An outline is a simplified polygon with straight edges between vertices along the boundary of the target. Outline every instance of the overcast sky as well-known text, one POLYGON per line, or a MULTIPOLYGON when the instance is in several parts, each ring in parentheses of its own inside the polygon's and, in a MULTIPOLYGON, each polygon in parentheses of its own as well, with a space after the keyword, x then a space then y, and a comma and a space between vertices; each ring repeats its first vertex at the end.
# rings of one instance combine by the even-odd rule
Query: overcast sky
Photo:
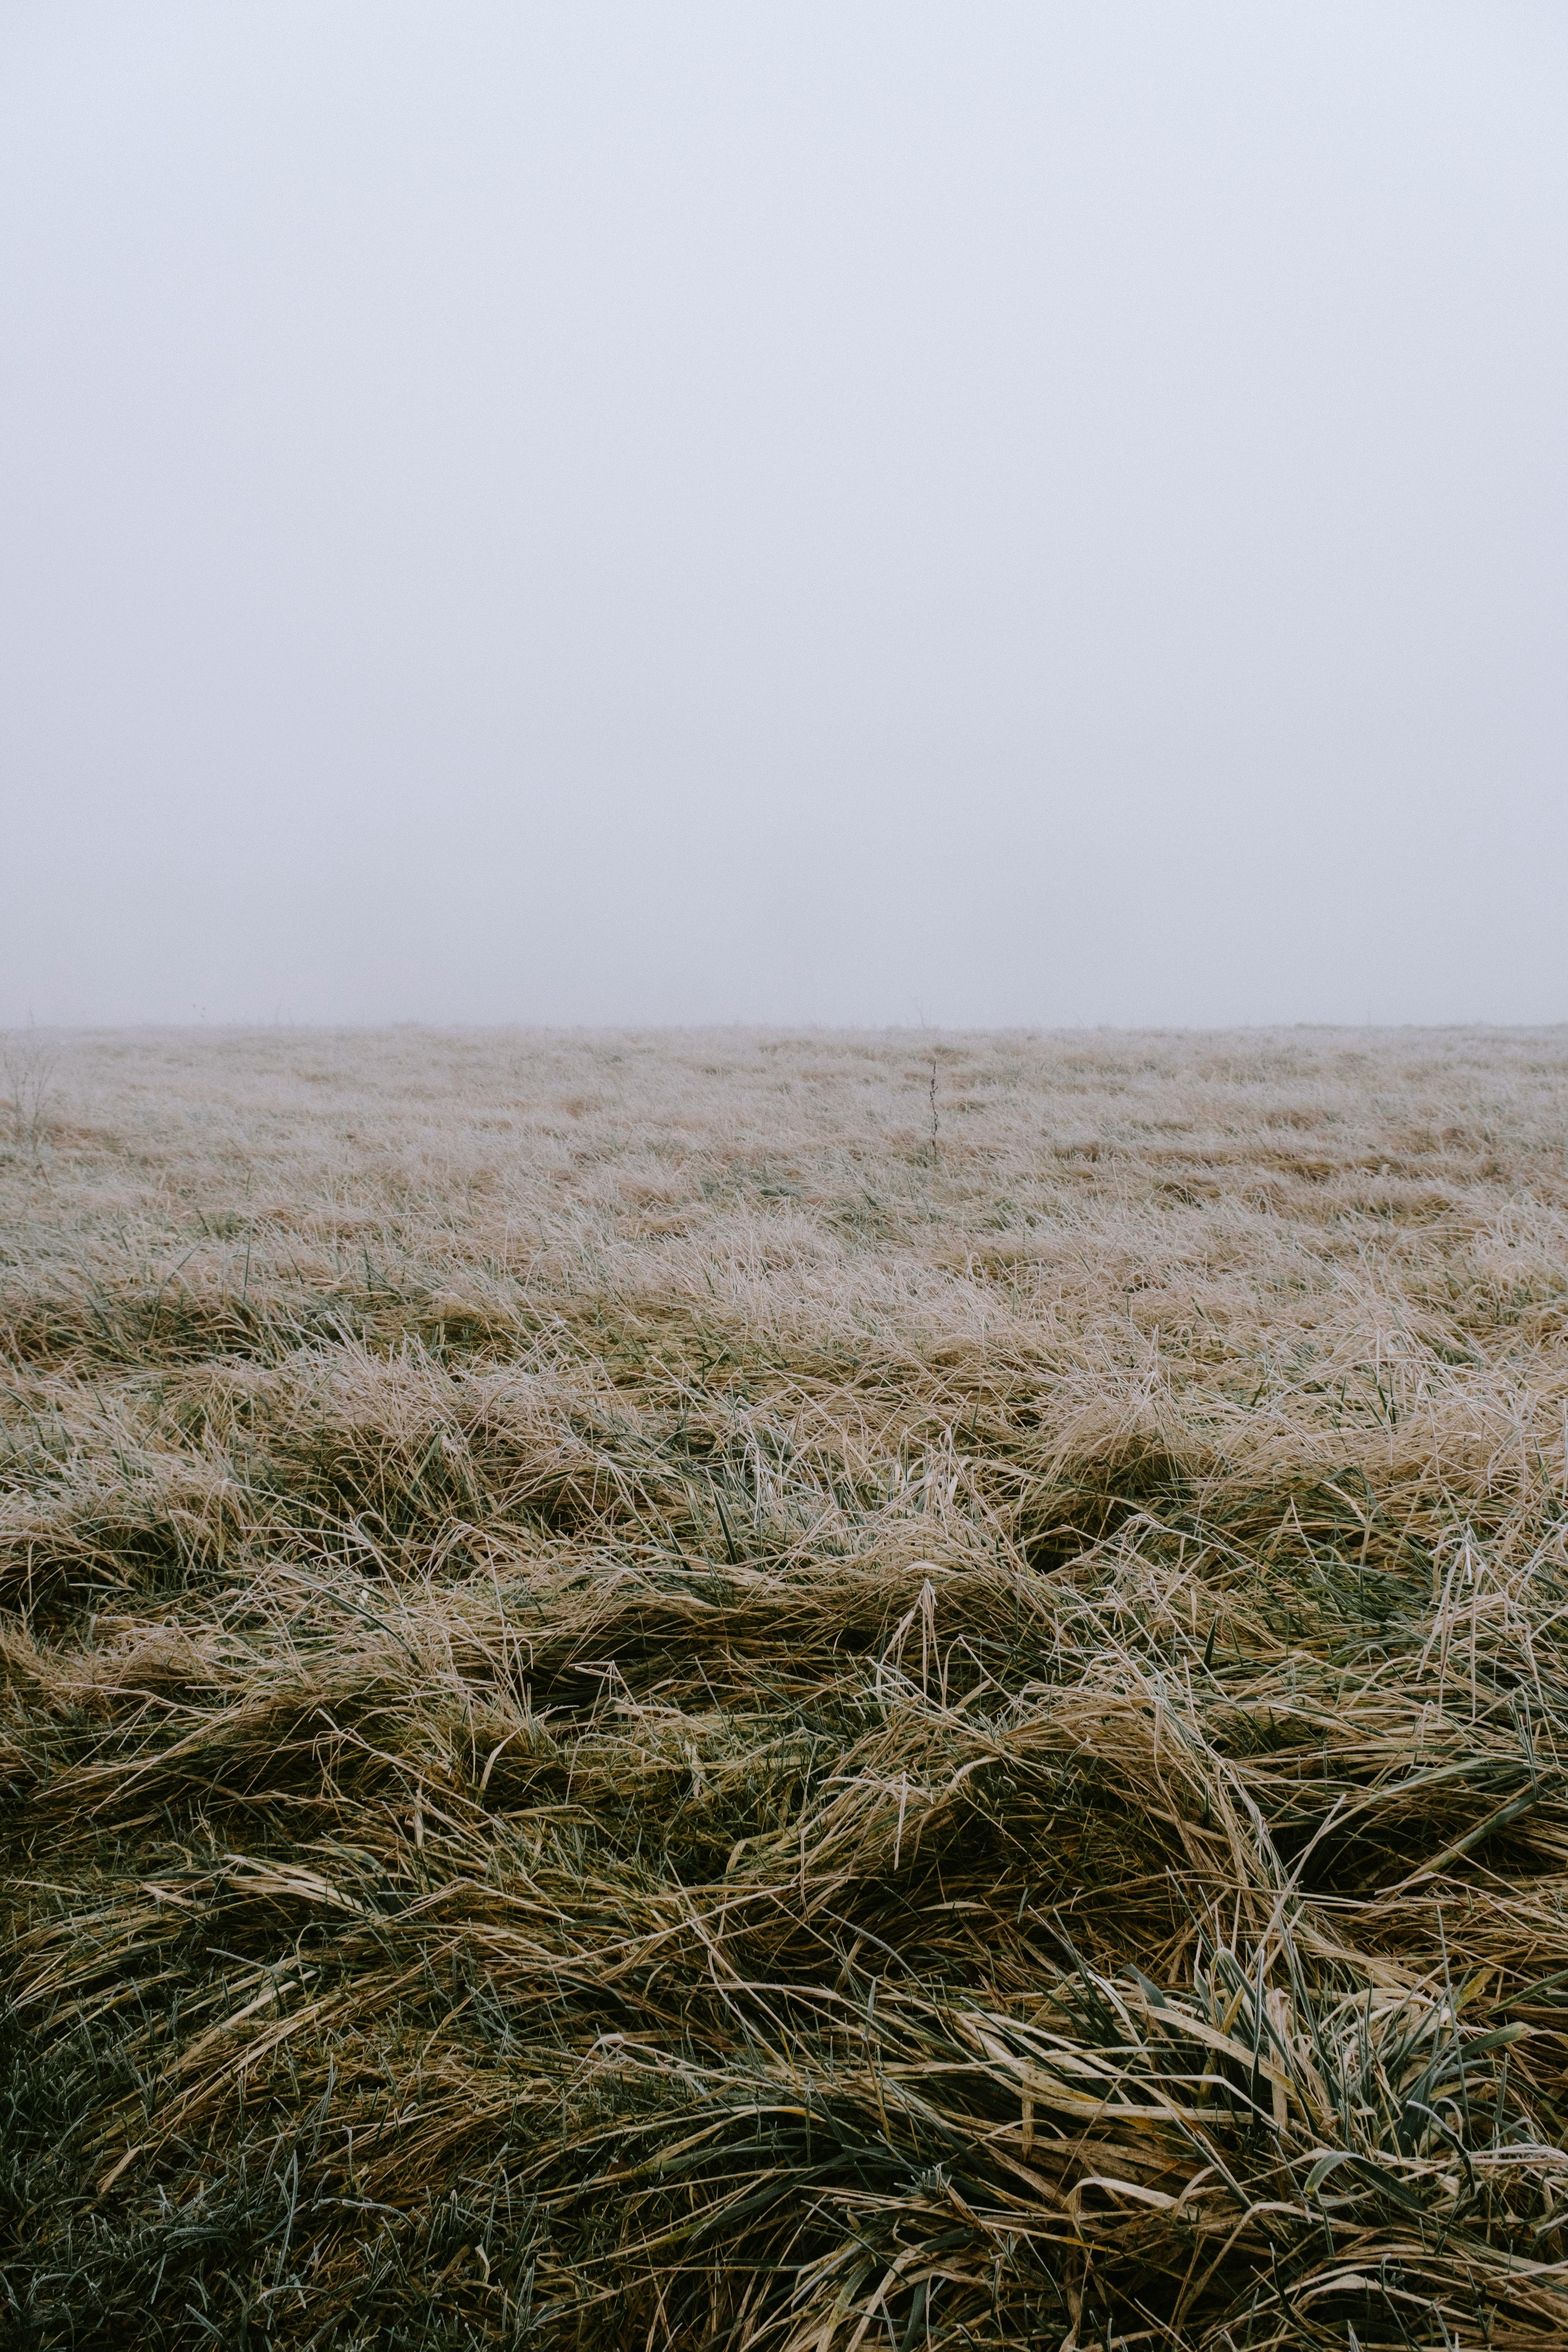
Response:
POLYGON ((0 1021, 742 1021, 952 1024, 1568 1019, 1568 10, 1557 0, 1181 0, 720 5, 6 0, 0 9, 0 1021))

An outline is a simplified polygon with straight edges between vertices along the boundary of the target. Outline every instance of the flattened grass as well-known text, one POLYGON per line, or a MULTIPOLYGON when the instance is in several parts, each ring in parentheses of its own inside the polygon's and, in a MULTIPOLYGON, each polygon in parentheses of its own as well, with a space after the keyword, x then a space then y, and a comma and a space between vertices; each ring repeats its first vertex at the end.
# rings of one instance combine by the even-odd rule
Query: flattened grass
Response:
POLYGON ((1568 1613, 1568 1040, 1541 1036, 945 1039, 920 1055, 902 1039, 397 1037, 67 1041, 9 1144, 0 1558, 7 1947, 0 2118, 6 2339, 26 2346, 912 2347, 1558 2345, 1568 2331, 1568 1786, 1562 1761, 1568 1613))

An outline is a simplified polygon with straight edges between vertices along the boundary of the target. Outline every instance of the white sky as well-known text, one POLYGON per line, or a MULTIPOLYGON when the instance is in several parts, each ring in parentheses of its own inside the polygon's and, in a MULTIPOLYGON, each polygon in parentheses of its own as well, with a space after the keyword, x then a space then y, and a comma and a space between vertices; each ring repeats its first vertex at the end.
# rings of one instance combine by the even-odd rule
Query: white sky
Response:
POLYGON ((1568 10, 1557 0, 1218 0, 571 5, 323 0, 5 0, 0 37, 0 1021, 768 1021, 987 1023, 1568 1018, 1568 10))

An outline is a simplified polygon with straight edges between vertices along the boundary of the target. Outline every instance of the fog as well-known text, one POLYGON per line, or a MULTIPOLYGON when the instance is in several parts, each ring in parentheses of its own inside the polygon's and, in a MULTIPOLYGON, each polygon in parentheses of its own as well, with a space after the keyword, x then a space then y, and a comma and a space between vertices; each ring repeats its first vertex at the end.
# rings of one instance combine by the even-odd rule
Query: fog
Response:
POLYGON ((105 5, 12 0, 0 16, 0 744, 5 806, 0 1022, 1129 1023, 1542 1021, 1568 1017, 1568 16, 1556 2, 1157 5, 105 5))

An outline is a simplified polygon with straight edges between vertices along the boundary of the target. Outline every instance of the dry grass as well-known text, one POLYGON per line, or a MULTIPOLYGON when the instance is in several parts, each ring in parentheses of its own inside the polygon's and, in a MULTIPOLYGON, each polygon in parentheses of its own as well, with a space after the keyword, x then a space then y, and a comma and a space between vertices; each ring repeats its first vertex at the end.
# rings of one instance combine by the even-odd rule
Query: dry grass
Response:
POLYGON ((1559 1741, 1568 1684, 1568 1035, 1286 1034, 1221 1037, 448 1036, 14 1039, 6 1064, 0 1636, 5 1650, 5 2341, 19 2347, 679 2347, 810 2352, 926 2347, 1562 2345, 1567 2336, 1568 1798, 1559 1741))

